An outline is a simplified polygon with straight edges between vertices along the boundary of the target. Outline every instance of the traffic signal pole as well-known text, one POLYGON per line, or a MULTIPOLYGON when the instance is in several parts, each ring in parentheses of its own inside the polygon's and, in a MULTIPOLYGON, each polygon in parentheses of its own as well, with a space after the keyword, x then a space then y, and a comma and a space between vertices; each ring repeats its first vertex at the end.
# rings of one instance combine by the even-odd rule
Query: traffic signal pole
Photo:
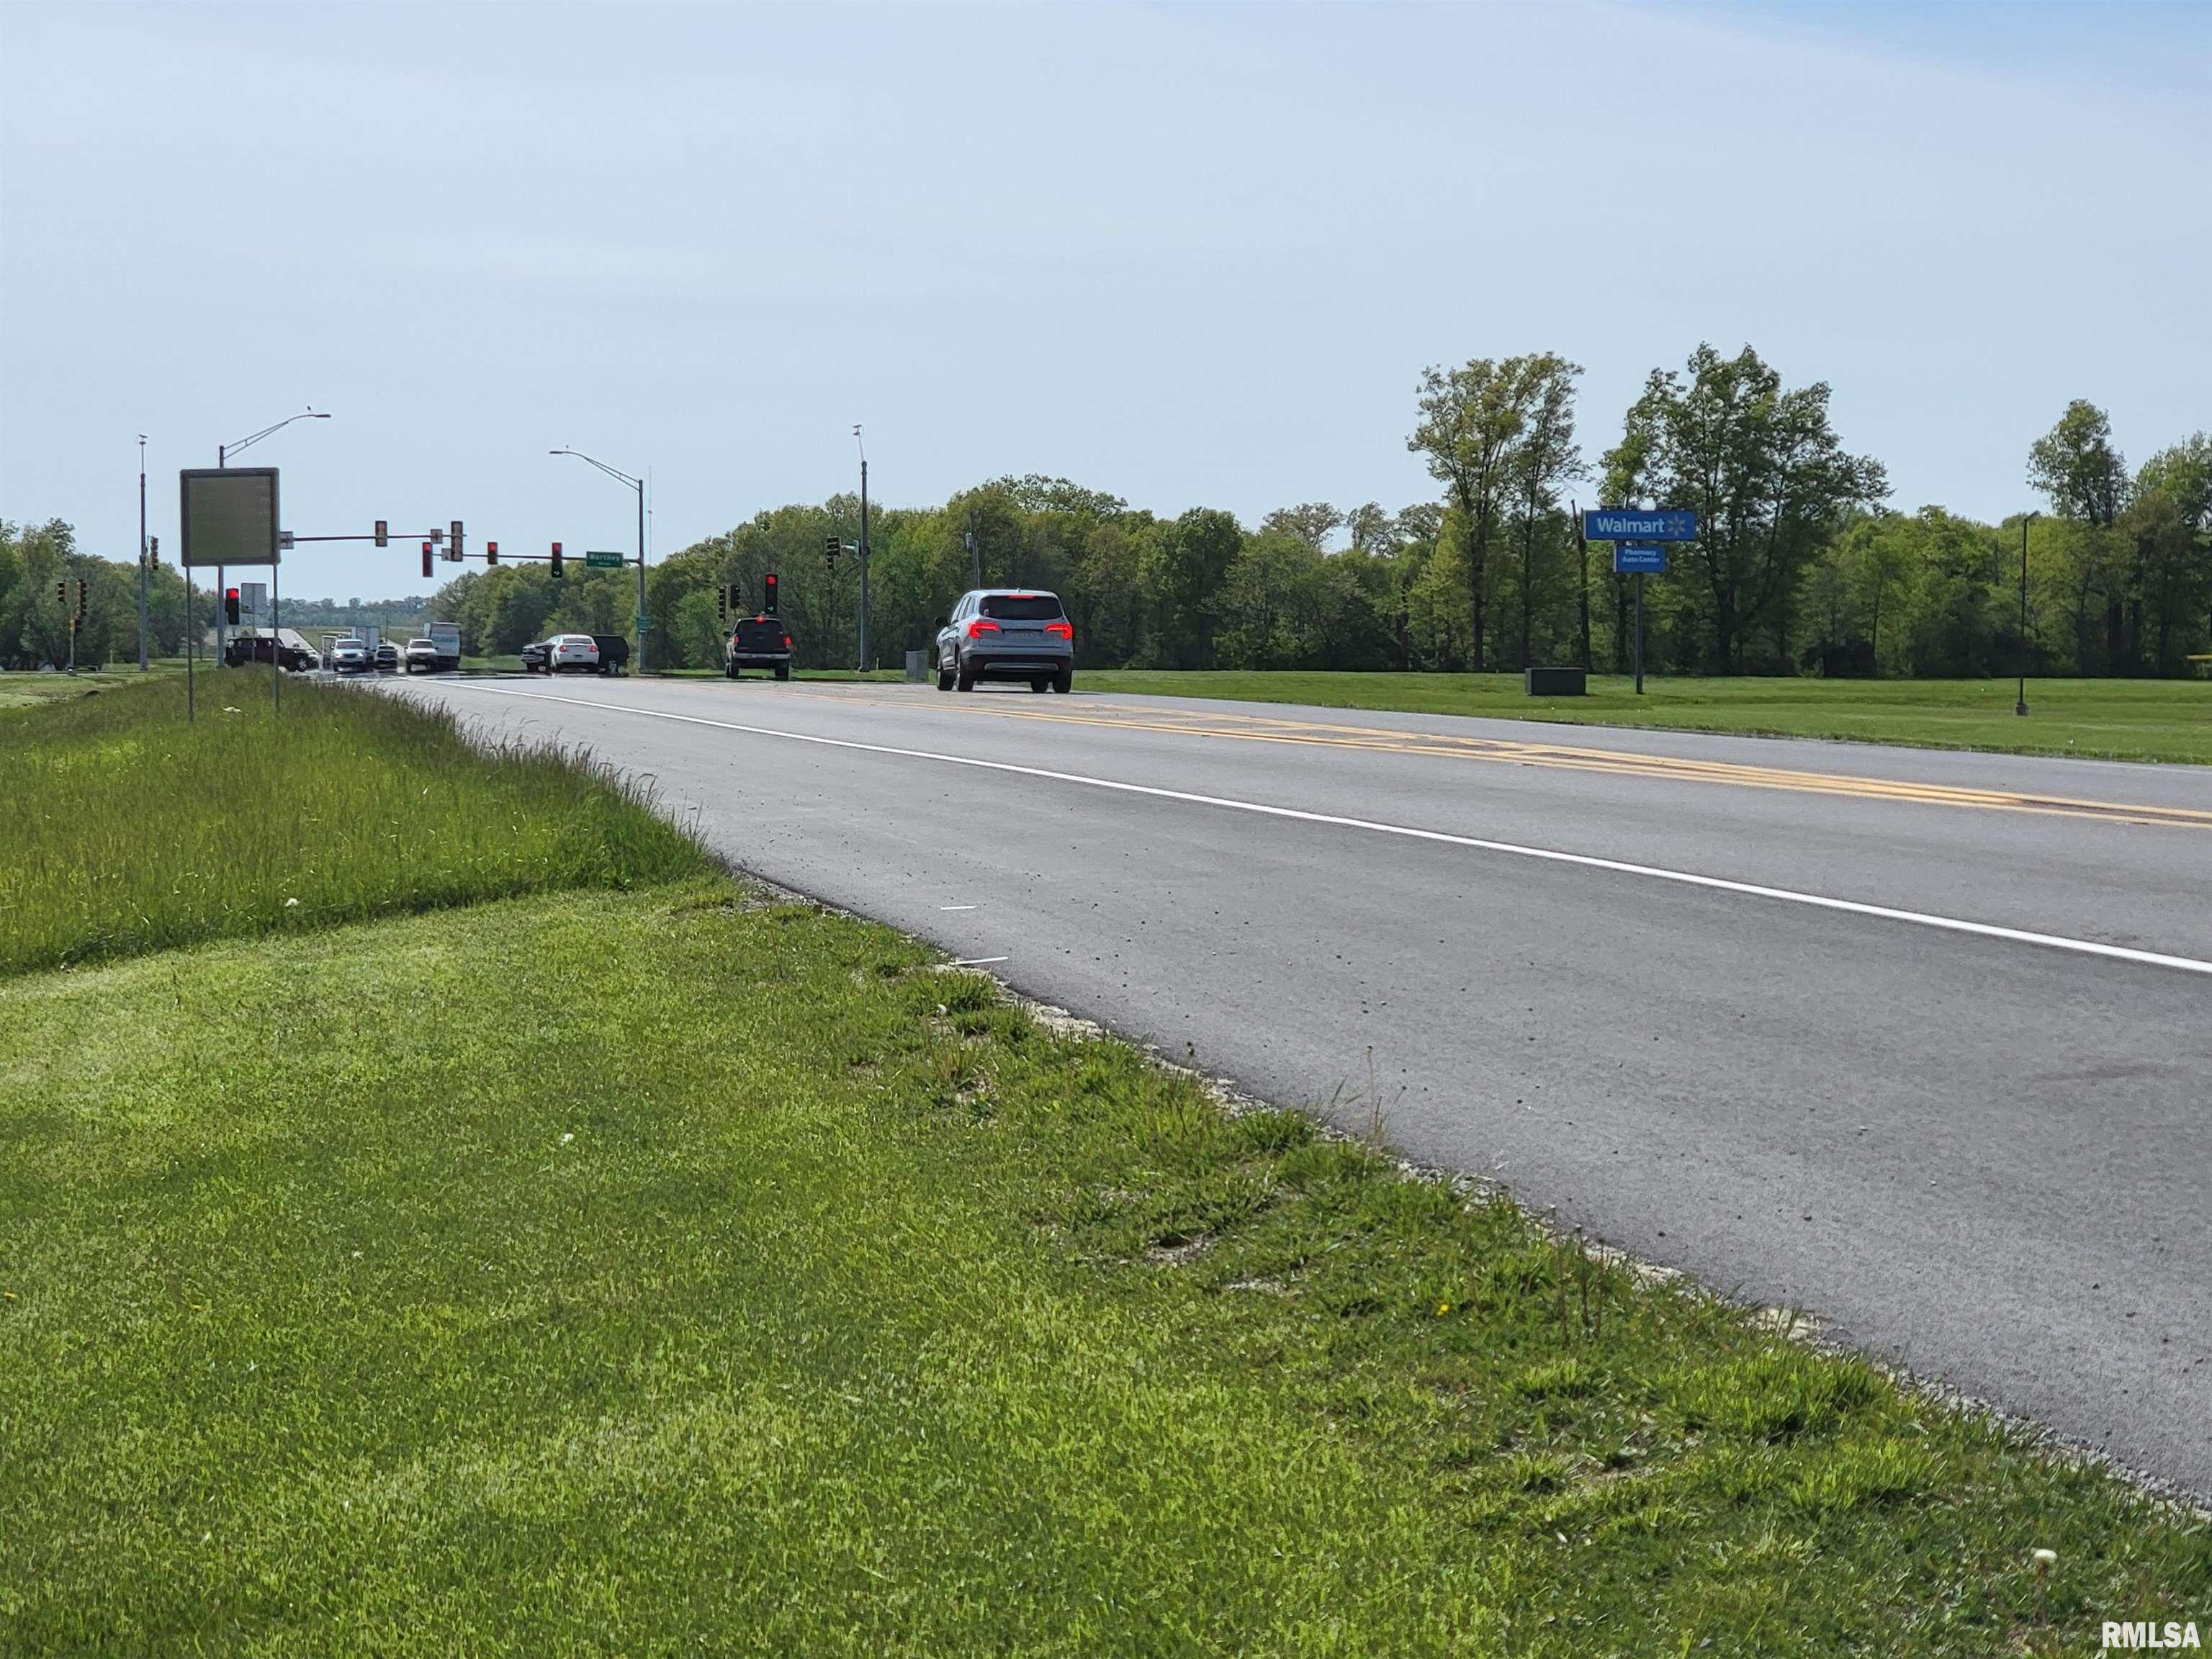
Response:
POLYGON ((146 510, 145 434, 139 434, 140 467, 138 484, 139 527, 138 552, 138 586, 139 639, 138 664, 142 673, 149 672, 149 580, 146 510))

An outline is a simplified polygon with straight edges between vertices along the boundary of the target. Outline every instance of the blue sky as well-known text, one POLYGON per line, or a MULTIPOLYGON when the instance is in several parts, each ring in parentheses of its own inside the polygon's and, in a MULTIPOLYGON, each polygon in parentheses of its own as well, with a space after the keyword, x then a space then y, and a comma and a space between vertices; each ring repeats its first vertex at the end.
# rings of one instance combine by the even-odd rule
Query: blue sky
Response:
MULTIPOLYGON (((136 537, 136 434, 149 434, 155 528, 172 548, 175 470, 307 404, 336 412, 250 452, 283 470, 289 527, 305 534, 466 521, 513 549, 625 545, 632 506, 614 483, 546 450, 568 444, 653 477, 655 550, 669 550, 769 507, 852 486, 852 423, 866 422, 878 497, 921 505, 1000 472, 1061 473, 1157 509, 1426 499, 1434 488, 1403 445, 1423 365, 1549 348, 1584 364, 1580 429, 1595 457, 1645 375, 1705 341, 1754 343, 1791 381, 1830 380, 1841 435, 1887 464, 1899 507, 1934 501, 1992 518, 2028 504, 2023 453, 2074 396, 2104 404, 2133 459, 2212 422, 2210 9, 2202 7, 1242 7, 53 6, 0 5, 0 517, 74 520, 87 550, 127 558, 136 537)), ((294 594, 391 594, 421 587, 411 550, 303 552, 285 573, 294 594)))

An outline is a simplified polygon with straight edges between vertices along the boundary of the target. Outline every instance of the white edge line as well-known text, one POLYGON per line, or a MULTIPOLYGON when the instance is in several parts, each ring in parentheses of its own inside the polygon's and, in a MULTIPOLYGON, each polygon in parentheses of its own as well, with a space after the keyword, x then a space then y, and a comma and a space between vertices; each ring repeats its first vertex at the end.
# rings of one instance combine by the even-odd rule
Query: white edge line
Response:
POLYGON ((1011 959, 1006 956, 994 956, 986 957, 956 960, 946 965, 952 967, 963 967, 988 965, 1004 963, 1011 959))
POLYGON ((1352 829, 1794 903, 1960 933, 2069 951, 2072 953, 2212 976, 2212 962, 2151 951, 1578 854, 1408 826, 1116 781, 1009 763, 797 732, 671 712, 459 682, 472 691, 576 706, 605 713, 633 714, 849 750, 921 759, 1328 826, 1352 829))
POLYGON ((942 905, 937 908, 942 912, 957 912, 972 911, 979 907, 973 904, 963 905, 942 905))

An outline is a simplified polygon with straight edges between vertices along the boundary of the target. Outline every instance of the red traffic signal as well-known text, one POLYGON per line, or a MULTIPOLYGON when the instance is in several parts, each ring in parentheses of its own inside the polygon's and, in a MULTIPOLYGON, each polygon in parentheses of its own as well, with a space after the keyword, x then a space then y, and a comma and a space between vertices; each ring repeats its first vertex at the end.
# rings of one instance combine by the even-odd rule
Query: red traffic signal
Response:
POLYGON ((433 547, 431 543, 426 541, 422 544, 422 574, 424 578, 430 578, 433 574, 433 547))
POLYGON ((485 560, 488 566, 496 565, 498 562, 498 543, 495 540, 488 540, 486 544, 485 560))
POLYGON ((770 572, 763 576, 763 609, 766 615, 772 617, 778 615, 779 579, 777 573, 770 572))
POLYGON ((237 586, 226 587, 224 598, 224 612, 227 622, 231 624, 237 624, 240 617, 240 591, 237 586))
POLYGON ((550 557, 550 576, 556 579, 562 578, 563 572, 563 562, 562 544, 557 541, 551 543, 550 557))

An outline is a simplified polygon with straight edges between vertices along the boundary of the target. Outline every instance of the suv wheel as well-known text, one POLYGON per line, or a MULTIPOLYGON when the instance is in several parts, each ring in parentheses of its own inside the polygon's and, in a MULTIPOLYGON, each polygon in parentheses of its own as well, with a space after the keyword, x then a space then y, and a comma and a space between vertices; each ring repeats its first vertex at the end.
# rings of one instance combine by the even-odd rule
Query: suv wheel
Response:
POLYGON ((1033 693, 1044 693, 1052 683, 1052 677, 1047 676, 1032 677, 1030 682, 1030 688, 1033 693))
POLYGON ((963 693, 969 693, 974 690, 975 684, 975 673, 973 668, 956 659, 955 681, 957 690, 963 693))
POLYGON ((1060 670, 1051 683, 1053 692, 1059 694, 1066 694, 1072 690, 1073 678, 1072 665, 1060 670))

